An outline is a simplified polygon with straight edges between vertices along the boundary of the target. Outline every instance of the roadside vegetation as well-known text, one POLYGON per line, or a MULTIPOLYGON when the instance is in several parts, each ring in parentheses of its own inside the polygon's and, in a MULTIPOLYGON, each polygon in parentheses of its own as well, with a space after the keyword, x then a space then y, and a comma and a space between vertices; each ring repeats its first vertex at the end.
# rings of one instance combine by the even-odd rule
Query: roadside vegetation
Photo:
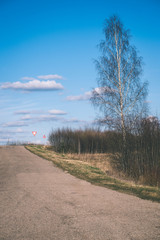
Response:
POLYGON ((41 157, 53 162, 56 166, 61 168, 72 175, 96 185, 105 187, 125 193, 131 194, 139 197, 143 199, 146 199, 158 202, 160 202, 160 188, 155 186, 146 186, 136 183, 130 179, 126 179, 122 172, 118 172, 112 167, 112 163, 113 155, 111 154, 107 154, 103 153, 99 154, 88 154, 66 153, 59 153, 55 152, 51 146, 35 145, 29 145, 25 147, 33 153, 41 157))
MULTIPOLYGON (((110 165, 112 165, 112 169, 122 175, 132 180, 141 184, 146 184, 152 186, 160 186, 160 123, 157 117, 148 117, 137 122, 135 129, 131 132, 128 131, 126 135, 126 148, 125 155, 126 167, 124 171, 123 164, 123 159, 124 155, 123 148, 123 137, 121 132, 115 131, 103 131, 92 129, 77 130, 67 129, 58 129, 51 132, 49 136, 49 140, 53 150, 63 154, 67 153, 74 154, 79 154, 79 158, 83 159, 84 158, 94 159, 94 163, 106 165, 105 161, 110 155, 110 165)), ((104 170, 108 169, 101 169, 104 170)))

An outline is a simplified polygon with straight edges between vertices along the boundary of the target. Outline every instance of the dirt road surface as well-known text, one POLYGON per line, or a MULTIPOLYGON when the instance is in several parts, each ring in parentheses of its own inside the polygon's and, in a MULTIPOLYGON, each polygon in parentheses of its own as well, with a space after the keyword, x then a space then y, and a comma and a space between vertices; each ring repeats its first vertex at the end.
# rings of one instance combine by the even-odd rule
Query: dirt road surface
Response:
POLYGON ((64 172, 56 167, 52 163, 34 155, 21 146, 9 146, 5 147, 0 147, 0 240, 94 240, 160 240, 160 204, 138 198, 101 187, 95 186, 82 180, 78 179, 64 172))

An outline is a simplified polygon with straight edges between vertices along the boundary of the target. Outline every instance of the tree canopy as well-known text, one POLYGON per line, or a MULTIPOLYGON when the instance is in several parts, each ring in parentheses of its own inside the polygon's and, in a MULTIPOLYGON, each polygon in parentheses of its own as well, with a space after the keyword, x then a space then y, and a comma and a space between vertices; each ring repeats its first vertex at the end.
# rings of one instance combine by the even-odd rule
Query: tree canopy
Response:
POLYGON ((144 107, 145 99, 147 93, 146 88, 147 85, 146 82, 142 83, 140 78, 142 73, 142 57, 138 56, 137 50, 134 46, 130 44, 131 35, 129 30, 125 28, 118 16, 113 16, 105 20, 104 30, 105 40, 100 43, 99 47, 101 54, 100 58, 95 61, 99 76, 98 81, 98 91, 95 89, 93 92, 93 96, 91 100, 94 106, 98 108, 103 114, 103 117, 99 119, 101 122, 106 123, 115 128, 115 127, 121 129, 123 133, 123 136, 125 139, 126 129, 129 125, 131 118, 132 120, 132 124, 142 111, 144 107))

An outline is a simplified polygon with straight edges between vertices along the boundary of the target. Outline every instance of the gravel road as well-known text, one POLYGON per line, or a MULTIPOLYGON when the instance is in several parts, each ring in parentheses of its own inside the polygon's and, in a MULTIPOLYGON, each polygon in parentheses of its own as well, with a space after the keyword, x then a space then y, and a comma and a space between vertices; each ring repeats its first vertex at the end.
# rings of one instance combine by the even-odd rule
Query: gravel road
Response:
POLYGON ((160 204, 145 200, 140 199, 134 196, 124 194, 105 188, 92 185, 85 181, 76 178, 56 167, 52 163, 34 155, 21 146, 6 146, 0 148, 0 240, 93 240, 160 240, 160 204))

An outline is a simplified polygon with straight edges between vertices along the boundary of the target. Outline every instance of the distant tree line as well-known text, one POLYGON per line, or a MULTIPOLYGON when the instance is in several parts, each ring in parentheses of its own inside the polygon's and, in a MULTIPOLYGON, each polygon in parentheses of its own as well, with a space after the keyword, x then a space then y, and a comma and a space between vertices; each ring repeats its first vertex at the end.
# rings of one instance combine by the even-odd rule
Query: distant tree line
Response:
POLYGON ((68 128, 65 128, 61 129, 54 130, 50 133, 49 137, 49 141, 50 143, 53 147, 55 151, 59 152, 68 153, 66 152, 75 153, 100 153, 115 152, 119 152, 120 150, 120 144, 121 134, 117 132, 113 131, 102 131, 89 128, 87 128, 84 130, 81 129, 77 130, 73 130, 68 128))

